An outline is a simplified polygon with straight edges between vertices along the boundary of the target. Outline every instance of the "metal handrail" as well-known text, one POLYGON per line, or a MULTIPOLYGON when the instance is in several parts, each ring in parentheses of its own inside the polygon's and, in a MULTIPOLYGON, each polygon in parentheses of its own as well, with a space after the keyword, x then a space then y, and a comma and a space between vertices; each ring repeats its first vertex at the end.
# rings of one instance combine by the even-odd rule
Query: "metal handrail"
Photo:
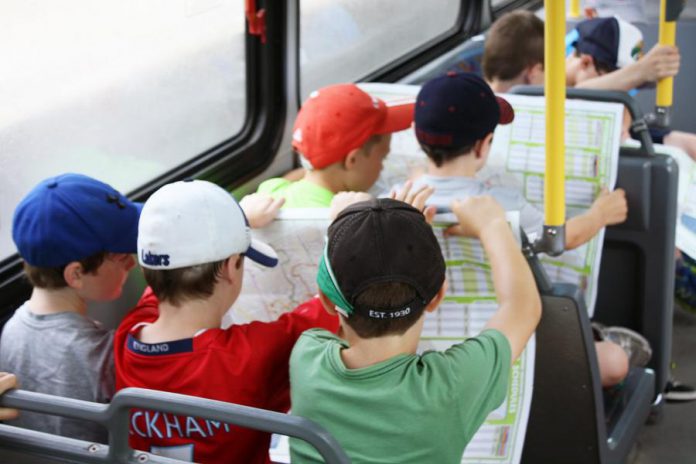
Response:
POLYGON ((305 418, 236 404, 179 394, 138 388, 127 388, 118 392, 110 404, 100 404, 74 399, 20 390, 11 390, 0 396, 0 406, 95 422, 107 428, 109 435, 109 446, 101 445, 5 425, 0 426, 0 446, 20 447, 28 452, 89 463, 133 463, 144 462, 170 463, 178 461, 132 450, 128 443, 130 408, 137 408, 209 419, 258 430, 285 435, 303 440, 315 447, 326 463, 346 464, 351 462, 339 444, 324 428, 305 418))

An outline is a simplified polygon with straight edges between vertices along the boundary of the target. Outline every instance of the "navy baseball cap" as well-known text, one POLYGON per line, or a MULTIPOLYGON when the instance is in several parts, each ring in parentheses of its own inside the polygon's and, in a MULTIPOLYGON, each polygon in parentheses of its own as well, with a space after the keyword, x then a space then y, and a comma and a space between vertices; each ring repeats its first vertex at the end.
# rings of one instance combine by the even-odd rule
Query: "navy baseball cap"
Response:
POLYGON ((508 101, 495 95, 487 83, 476 74, 450 72, 445 75, 433 79, 425 83, 417 96, 415 108, 415 124, 416 136, 419 142, 437 148, 457 148, 467 146, 481 139, 493 131, 498 124, 508 124, 514 120, 514 111, 508 101))
POLYGON ((14 212, 12 236, 19 253, 28 264, 39 267, 62 267, 73 261, 78 261, 100 252, 127 253, 136 253, 138 221, 143 204, 131 202, 111 186, 84 175, 68 173, 42 181, 24 197, 14 212))
POLYGON ((614 70, 625 66, 638 60, 642 54, 643 48, 643 37, 641 31, 635 26, 617 17, 589 19, 579 23, 576 28, 578 34, 574 46, 580 53, 592 56, 595 61, 600 62, 614 70))

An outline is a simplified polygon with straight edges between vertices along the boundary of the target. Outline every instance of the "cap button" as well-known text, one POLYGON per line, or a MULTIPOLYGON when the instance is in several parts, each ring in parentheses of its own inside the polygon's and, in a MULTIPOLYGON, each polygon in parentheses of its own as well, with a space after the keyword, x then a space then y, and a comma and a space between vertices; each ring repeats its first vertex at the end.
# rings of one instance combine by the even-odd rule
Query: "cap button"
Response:
POLYGON ((58 186, 58 182, 56 181, 54 181, 47 185, 47 188, 53 189, 57 187, 58 186))

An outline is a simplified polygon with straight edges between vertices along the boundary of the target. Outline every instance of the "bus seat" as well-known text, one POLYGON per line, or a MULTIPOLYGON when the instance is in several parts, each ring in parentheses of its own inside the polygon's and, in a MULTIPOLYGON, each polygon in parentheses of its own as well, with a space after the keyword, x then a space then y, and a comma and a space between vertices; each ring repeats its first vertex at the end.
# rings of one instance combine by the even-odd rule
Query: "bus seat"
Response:
MULTIPOLYGON (((594 319, 604 324, 628 327, 644 335, 651 345, 654 354, 648 366, 654 371, 656 408, 661 400, 659 394, 663 391, 669 377, 671 352, 674 275, 674 259, 678 180, 678 166, 672 158, 655 152, 646 126, 641 124, 643 116, 636 102, 626 92, 580 89, 567 89, 567 97, 623 103, 630 110, 641 139, 641 148, 621 147, 619 154, 619 167, 616 187, 625 189, 628 203, 628 217, 625 223, 607 227, 600 269, 597 299, 594 312, 594 319)), ((529 95, 544 95, 541 87, 520 86, 512 89, 513 93, 529 95)))
POLYGON ((56 415, 95 422, 107 428, 109 432, 109 442, 108 446, 21 428, 0 423, 0 450, 45 458, 51 462, 55 459, 71 462, 98 463, 173 463, 181 461, 132 450, 128 444, 130 409, 135 408, 153 410, 186 416, 193 416, 237 425, 263 431, 296 437, 313 445, 328 464, 346 464, 350 462, 338 443, 325 429, 305 418, 234 404, 185 395, 137 388, 128 388, 117 392, 110 404, 102 404, 20 390, 12 390, 0 396, 0 406, 56 415))
POLYGON ((557 462, 572 463, 622 463, 634 444, 638 431, 649 415, 655 382, 651 369, 633 368, 622 387, 617 393, 611 409, 605 412, 603 395, 590 323, 582 294, 577 285, 557 284, 542 295, 542 318, 536 332, 537 344, 533 396, 522 458, 523 463, 557 462))
POLYGON ((649 365, 656 373, 656 393, 662 392, 669 379, 672 341, 675 237, 678 178, 678 166, 671 157, 663 155, 649 156, 644 150, 624 147, 621 151, 617 186, 626 189, 629 202, 629 222, 608 228, 605 237, 599 279, 598 294, 594 317, 603 324, 624 326, 642 333, 650 342, 653 352, 649 365))

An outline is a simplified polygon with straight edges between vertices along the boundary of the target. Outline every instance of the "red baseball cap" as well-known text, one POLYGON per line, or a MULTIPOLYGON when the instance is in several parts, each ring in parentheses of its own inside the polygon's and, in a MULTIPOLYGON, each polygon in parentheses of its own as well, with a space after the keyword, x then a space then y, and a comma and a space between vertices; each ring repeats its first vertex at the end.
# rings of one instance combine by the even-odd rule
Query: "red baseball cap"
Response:
POLYGON ((354 84, 339 84, 326 87, 312 93, 300 110, 293 129, 293 148, 305 157, 315 168, 320 169, 342 160, 351 151, 360 147, 373 135, 385 134, 408 129, 413 121, 414 102, 406 102, 402 100, 395 104, 387 104, 383 101, 366 93, 354 84))

